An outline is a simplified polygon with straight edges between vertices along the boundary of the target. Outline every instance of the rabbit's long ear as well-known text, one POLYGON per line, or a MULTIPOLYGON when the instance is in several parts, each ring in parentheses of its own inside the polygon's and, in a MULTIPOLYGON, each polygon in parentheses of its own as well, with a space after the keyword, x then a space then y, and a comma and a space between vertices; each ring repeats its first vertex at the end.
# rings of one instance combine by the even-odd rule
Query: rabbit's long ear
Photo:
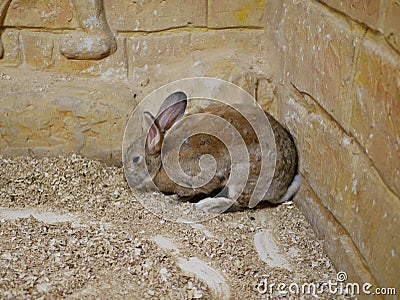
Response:
POLYGON ((155 118, 154 118, 152 114, 146 111, 146 112, 142 113, 144 114, 144 119, 148 127, 148 131, 146 141, 146 148, 150 154, 154 154, 160 151, 161 150, 162 138, 161 130, 160 129, 155 118))
POLYGON ((156 118, 161 130, 164 132, 174 125, 178 121, 181 119, 185 111, 187 104, 187 95, 182 92, 175 92, 166 98, 163 102, 160 108, 156 118))

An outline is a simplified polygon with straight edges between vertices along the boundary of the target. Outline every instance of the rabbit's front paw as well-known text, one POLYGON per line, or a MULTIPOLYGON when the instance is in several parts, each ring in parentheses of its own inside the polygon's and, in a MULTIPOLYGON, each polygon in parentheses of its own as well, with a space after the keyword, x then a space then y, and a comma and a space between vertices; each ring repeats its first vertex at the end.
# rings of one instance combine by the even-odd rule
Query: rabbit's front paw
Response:
POLYGON ((213 198, 209 197, 199 201, 199 202, 195 203, 194 205, 197 210, 201 210, 206 212, 215 213, 222 213, 227 210, 234 204, 235 200, 223 197, 219 197, 213 198))

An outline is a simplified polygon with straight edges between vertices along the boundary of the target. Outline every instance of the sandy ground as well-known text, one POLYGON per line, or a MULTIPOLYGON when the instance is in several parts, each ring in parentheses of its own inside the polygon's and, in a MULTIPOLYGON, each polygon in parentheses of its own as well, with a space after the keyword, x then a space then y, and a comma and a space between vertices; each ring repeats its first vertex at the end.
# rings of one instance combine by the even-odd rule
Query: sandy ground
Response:
MULTIPOLYGON (((30 158, 0 159, 0 298, 24 298, 47 299, 53 298, 152 299, 266 299, 284 295, 275 288, 280 283, 287 285, 296 284, 300 287, 305 283, 314 283, 317 287, 329 280, 336 281, 336 272, 330 261, 323 252, 322 245, 301 213, 291 201, 279 206, 224 214, 203 222, 188 224, 168 221, 148 211, 135 197, 124 179, 122 168, 108 167, 98 162, 73 156, 69 158, 54 158, 34 159, 30 158)), ((336 298, 326 292, 314 296, 306 295, 302 298, 336 298)), ((294 299, 300 298, 301 294, 289 294, 294 299)))

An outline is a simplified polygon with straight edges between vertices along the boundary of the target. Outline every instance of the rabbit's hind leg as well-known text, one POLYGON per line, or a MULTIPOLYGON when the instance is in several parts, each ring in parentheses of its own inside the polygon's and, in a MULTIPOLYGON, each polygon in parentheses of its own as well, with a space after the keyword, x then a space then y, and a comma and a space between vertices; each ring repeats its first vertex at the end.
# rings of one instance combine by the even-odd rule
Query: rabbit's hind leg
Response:
POLYGON ((235 200, 224 197, 217 197, 213 198, 209 197, 204 199, 203 199, 196 203, 194 205, 197 210, 201 210, 206 212, 215 213, 222 213, 228 210, 235 202, 235 200))

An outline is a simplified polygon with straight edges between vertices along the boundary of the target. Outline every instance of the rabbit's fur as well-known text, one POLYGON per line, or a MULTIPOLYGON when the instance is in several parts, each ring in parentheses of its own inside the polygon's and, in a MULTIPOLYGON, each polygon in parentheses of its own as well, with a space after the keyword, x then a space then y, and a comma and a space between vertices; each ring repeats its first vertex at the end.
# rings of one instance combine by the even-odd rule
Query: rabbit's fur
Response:
MULTIPOLYGON (((224 105, 211 105, 200 112, 205 114, 198 118, 196 122, 184 122, 177 124, 183 117, 187 103, 187 96, 182 92, 176 92, 168 97, 162 104, 156 118, 146 111, 143 116, 148 128, 148 132, 145 138, 145 154, 138 152, 141 140, 136 141, 128 149, 124 155, 125 174, 130 185, 140 190, 151 190, 157 188, 162 192, 168 194, 177 194, 181 199, 185 200, 204 198, 195 204, 197 209, 213 212, 221 212, 227 209, 234 210, 249 207, 249 201, 260 174, 262 156, 259 141, 253 127, 240 112, 245 110, 251 115, 252 107, 241 105, 232 106, 224 105), (231 158, 230 153, 237 153, 239 144, 223 122, 210 122, 206 116, 219 116, 234 126, 245 142, 249 158, 243 157, 243 169, 248 170, 244 167, 249 165, 249 174, 244 173, 238 178, 247 175, 247 180, 243 190, 239 189, 233 178, 226 187, 231 170, 231 158), (197 184, 196 180, 206 180, 205 170, 209 164, 212 168, 212 162, 202 164, 199 160, 205 154, 209 154, 214 158, 215 170, 208 170, 213 174, 206 184, 197 184), (171 174, 175 176, 178 172, 165 170, 163 162, 166 158, 170 162, 179 163, 184 173, 178 179, 181 184, 177 184, 175 180, 171 180, 171 174), (229 141, 226 147, 221 140, 210 134, 204 134, 213 130, 221 135, 225 141, 229 141), (169 133, 172 141, 184 141, 179 148, 174 146, 167 142, 169 133), (200 126, 205 133, 196 134, 187 138, 187 133, 198 131, 200 126), (160 152, 163 146, 163 160, 160 152)), ((294 142, 290 134, 269 114, 265 113, 273 131, 276 147, 276 164, 271 184, 268 190, 256 203, 263 201, 274 203, 280 203, 290 199, 300 186, 302 178, 297 174, 298 157, 294 142)))

